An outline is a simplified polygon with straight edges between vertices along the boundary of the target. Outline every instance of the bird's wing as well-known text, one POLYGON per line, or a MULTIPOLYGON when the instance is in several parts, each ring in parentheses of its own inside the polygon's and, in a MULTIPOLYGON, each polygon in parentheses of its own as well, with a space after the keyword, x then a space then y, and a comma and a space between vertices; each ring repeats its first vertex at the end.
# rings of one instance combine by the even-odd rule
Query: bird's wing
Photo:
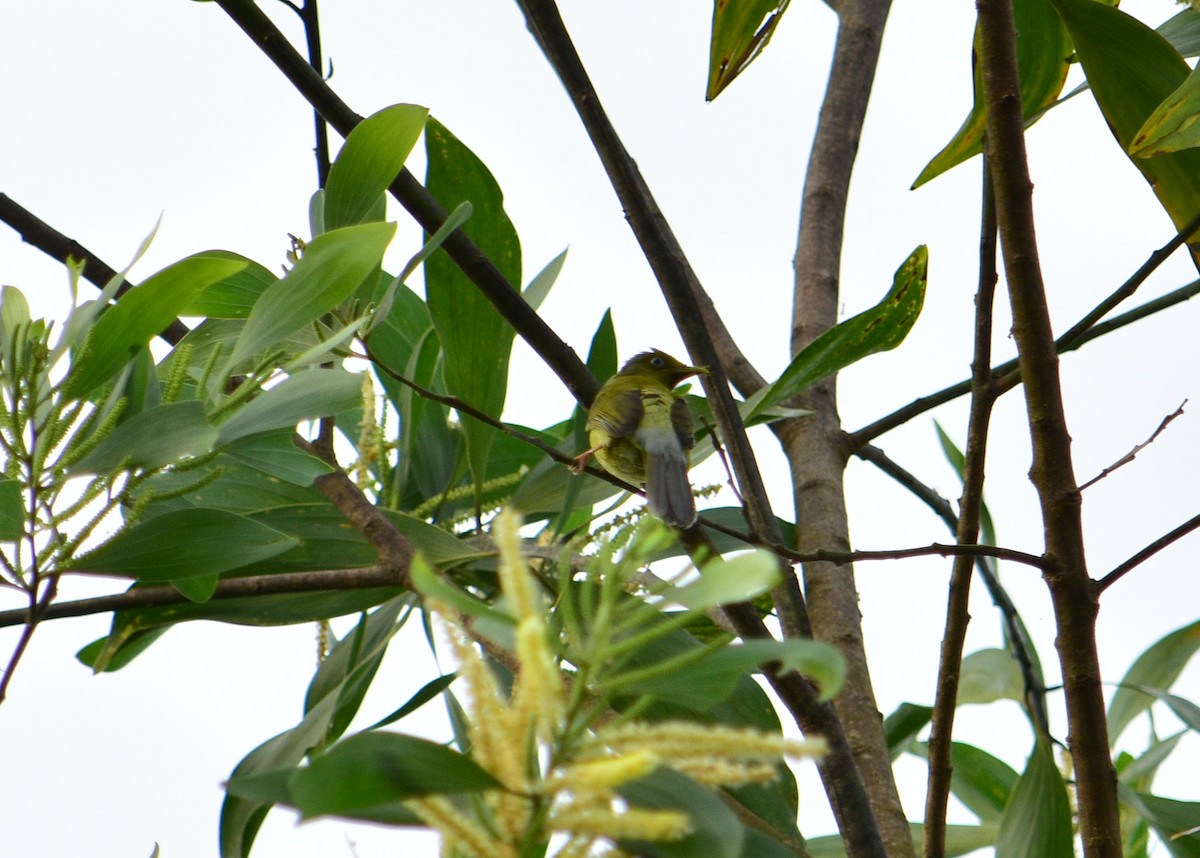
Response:
POLYGON ((694 418, 686 399, 676 397, 671 406, 670 413, 671 423, 680 443, 685 450, 690 450, 695 444, 694 430, 694 418))
POLYGON ((603 390, 591 408, 585 430, 601 429, 613 438, 626 437, 634 433, 642 419, 644 411, 641 395, 639 389, 625 389, 606 394, 603 390))

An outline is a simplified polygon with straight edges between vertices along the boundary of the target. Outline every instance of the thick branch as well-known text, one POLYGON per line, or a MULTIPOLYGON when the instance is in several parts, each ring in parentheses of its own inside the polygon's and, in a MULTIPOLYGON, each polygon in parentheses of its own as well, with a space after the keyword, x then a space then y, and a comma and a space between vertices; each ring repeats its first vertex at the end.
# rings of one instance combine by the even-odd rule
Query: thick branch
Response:
MULTIPOLYGON (((805 179, 797 250, 791 352, 797 353, 837 322, 841 252, 850 180, 878 60, 880 44, 891 0, 844 0, 837 6, 840 20, 833 61, 805 179)), ((834 704, 855 754, 888 855, 898 858, 915 855, 911 834, 898 794, 868 670, 852 567, 814 561, 804 565, 805 588, 814 635, 840 648, 847 662, 847 682, 834 704)), ((798 550, 850 547, 844 487, 844 470, 847 454, 836 405, 836 378, 828 378, 804 392, 794 404, 813 412, 807 418, 779 423, 776 429, 788 457, 795 494, 798 550)))
POLYGON ((1057 351, 1051 327, 1037 250, 1016 57, 1016 37, 1011 0, 977 0, 979 27, 979 59, 987 112, 987 137, 992 156, 990 160, 1021 378, 1024 385, 1033 455, 1031 478, 1039 496, 1046 542, 1046 556, 1051 565, 1045 573, 1055 610, 1058 649, 1066 699, 1072 757, 1076 768, 1081 837, 1086 858, 1105 858, 1122 855, 1116 792, 1116 777, 1108 749, 1106 721, 1095 635, 1098 600, 1087 571, 1081 522, 1081 498, 1075 478, 1059 379, 1057 351))

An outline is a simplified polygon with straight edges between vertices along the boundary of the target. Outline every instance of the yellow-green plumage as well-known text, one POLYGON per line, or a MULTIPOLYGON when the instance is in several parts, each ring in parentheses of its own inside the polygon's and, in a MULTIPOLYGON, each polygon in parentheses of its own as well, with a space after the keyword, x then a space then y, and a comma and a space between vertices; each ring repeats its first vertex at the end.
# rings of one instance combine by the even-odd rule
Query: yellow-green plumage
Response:
POLYGON ((631 484, 645 487, 650 511, 670 525, 686 528, 694 524, 697 515, 688 475, 689 452, 694 443, 693 419, 686 402, 672 390, 687 377, 708 371, 704 367, 687 366, 657 349, 634 356, 604 384, 590 407, 586 425, 591 449, 581 458, 593 453, 606 471, 631 484))

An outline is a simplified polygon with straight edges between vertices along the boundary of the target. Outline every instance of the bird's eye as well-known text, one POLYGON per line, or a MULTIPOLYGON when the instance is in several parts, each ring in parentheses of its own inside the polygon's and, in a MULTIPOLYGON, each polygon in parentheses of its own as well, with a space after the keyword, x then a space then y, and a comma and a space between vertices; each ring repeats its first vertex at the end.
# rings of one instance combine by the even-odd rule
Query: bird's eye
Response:
POLYGON ((652 366, 659 368, 665 366, 665 360, 661 357, 654 357, 651 361, 652 366))

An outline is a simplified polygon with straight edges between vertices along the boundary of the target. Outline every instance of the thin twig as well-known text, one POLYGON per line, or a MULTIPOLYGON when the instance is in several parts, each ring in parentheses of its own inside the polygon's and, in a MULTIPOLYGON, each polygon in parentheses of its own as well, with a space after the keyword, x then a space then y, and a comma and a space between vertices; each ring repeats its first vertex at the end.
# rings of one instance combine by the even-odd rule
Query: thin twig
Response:
POLYGON ((1133 461, 1138 453, 1155 441, 1172 421, 1183 414, 1184 407, 1187 402, 1186 398, 1175 411, 1165 417, 1147 440, 1139 444, 1111 465, 1105 468, 1096 476, 1080 485, 1079 489, 1081 491, 1100 481, 1119 468, 1133 461))
MULTIPOLYGON (((407 588, 406 579, 391 565, 380 563, 367 567, 258 575, 223 579, 218 584, 210 601, 216 601, 288 594, 375 588, 407 588)), ((56 603, 48 606, 40 617, 42 621, 192 603, 171 585, 154 585, 131 589, 122 593, 56 603)), ((0 628, 26 623, 31 615, 28 609, 0 611, 0 628)))
POLYGON ((1184 536, 1200 528, 1200 515, 1196 515, 1184 523, 1140 550, 1132 556, 1095 582, 1094 588, 1097 593, 1102 592, 1140 564, 1184 536))
MULTIPOLYGON (((1098 320, 1121 302, 1132 296, 1144 281, 1200 228, 1200 215, 1186 225, 1162 247, 1152 253, 1145 263, 1120 286, 1092 309, 1055 341, 1056 350, 1059 355, 1075 350, 1087 342, 1200 294, 1200 281, 1196 281, 1104 322, 1098 320)), ((879 436, 938 406, 970 392, 972 380, 966 379, 918 399, 848 435, 855 446, 868 443, 879 436)), ((1019 383, 1017 362, 1014 358, 991 369, 995 377, 1007 377, 999 387, 1000 394, 1019 383)))
MULTIPOLYGON (((972 390, 962 477, 963 487, 956 530, 957 543, 968 544, 977 542, 980 526, 988 429, 996 396, 994 380, 990 370, 993 310, 997 271, 997 230, 994 195, 985 146, 983 165, 982 209, 978 280, 976 296, 972 390)), ((924 826, 923 853, 927 858, 943 858, 946 850, 946 818, 953 770, 951 760, 953 727, 957 704, 962 657, 969 620, 969 596, 973 563, 967 555, 955 557, 951 573, 945 630, 942 641, 928 752, 929 770, 924 826)))

